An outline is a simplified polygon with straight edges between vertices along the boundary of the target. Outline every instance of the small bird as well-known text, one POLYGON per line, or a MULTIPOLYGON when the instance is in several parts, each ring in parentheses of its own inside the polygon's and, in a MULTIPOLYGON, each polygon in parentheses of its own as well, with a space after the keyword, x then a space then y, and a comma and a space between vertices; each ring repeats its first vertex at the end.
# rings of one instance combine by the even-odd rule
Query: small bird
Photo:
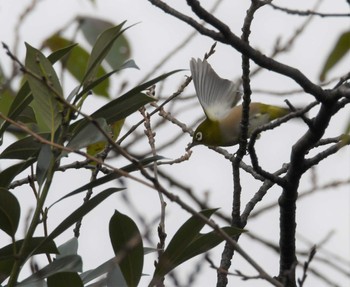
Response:
MULTIPOLYGON (((207 118, 196 128, 193 136, 193 140, 188 148, 201 144, 212 147, 219 146, 230 146, 238 144, 240 136, 241 127, 240 126, 242 111, 242 105, 236 106, 242 95, 233 82, 229 80, 219 77, 208 62, 192 58, 190 62, 190 68, 197 96, 207 118)), ((282 117, 291 112, 289 109, 265 104, 257 102, 250 103, 249 117, 248 136, 250 136, 255 129, 275 119, 282 117)))

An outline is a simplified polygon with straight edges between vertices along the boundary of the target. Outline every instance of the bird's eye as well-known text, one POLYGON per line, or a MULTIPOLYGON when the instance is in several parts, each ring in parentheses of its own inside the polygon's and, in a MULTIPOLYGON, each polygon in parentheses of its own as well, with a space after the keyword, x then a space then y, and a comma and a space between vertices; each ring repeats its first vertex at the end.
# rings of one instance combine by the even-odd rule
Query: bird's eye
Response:
POLYGON ((203 136, 202 132, 197 132, 195 135, 196 142, 197 141, 202 141, 203 137, 203 136))

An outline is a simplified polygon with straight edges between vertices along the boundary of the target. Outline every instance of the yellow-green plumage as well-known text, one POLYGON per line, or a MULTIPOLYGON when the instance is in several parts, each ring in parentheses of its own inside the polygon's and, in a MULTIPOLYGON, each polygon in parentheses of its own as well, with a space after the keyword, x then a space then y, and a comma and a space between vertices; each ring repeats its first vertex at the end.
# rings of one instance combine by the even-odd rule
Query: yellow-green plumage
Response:
MULTIPOLYGON (((242 105, 236 106, 240 98, 241 94, 235 87, 234 83, 228 80, 220 78, 206 61, 191 59, 190 66, 193 80, 199 101, 206 115, 206 119, 198 126, 194 133, 193 140, 190 147, 200 144, 211 146, 229 146, 238 144, 241 130, 240 122, 241 123, 242 105)), ((282 117, 291 111, 285 108, 259 103, 250 103, 249 117, 248 136, 250 136, 255 129, 278 118, 282 117)))

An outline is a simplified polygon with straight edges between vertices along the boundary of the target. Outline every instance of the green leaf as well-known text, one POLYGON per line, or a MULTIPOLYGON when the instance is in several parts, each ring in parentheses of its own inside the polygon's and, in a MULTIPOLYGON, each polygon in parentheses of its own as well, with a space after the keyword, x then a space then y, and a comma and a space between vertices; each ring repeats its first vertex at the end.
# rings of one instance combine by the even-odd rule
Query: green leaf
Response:
MULTIPOLYGON (((198 255, 206 252, 213 248, 219 244, 224 240, 222 236, 215 231, 213 231, 206 234, 200 234, 187 246, 185 248, 182 252, 182 256, 180 256, 176 262, 176 266, 177 266, 186 261, 198 255)), ((234 236, 242 233, 244 230, 238 228, 232 227, 224 227, 220 229, 222 229, 227 235, 234 236)))
MULTIPOLYGON (((65 272, 82 272, 82 261, 80 256, 76 255, 69 255, 55 260, 27 278, 15 286, 18 287, 24 287, 28 284, 38 282, 55 274, 65 272)), ((69 284, 64 286, 70 286, 69 284)))
MULTIPOLYGON (((91 17, 87 17, 79 17, 80 24, 80 28, 83 34, 90 45, 94 45, 95 41, 102 32, 114 26, 114 24, 110 22, 104 20, 91 17)), ((110 51, 105 58, 107 62, 113 69, 117 68, 130 57, 131 51, 129 43, 125 36, 123 34, 118 37, 118 41, 115 41, 112 46, 110 51)))
POLYGON ((137 286, 140 280, 142 274, 143 262, 143 249, 142 238, 137 226, 131 218, 117 211, 116 210, 110 221, 109 226, 109 233, 113 249, 116 256, 120 255, 122 258, 119 264, 121 270, 126 282, 129 287, 137 286))
MULTIPOLYGON (((9 89, 5 87, 1 86, 0 101, 0 113, 7 115, 9 111, 13 101, 15 97, 12 91, 9 89)), ((0 85, 2 83, 0 78, 0 85)), ((1 120, 2 122, 2 119, 1 120)))
MULTIPOLYGON (((79 46, 74 46, 74 49, 71 50, 70 54, 65 57, 67 58, 62 59, 64 67, 67 69, 78 82, 82 81, 84 77, 84 71, 88 62, 89 58, 89 54, 86 50, 79 46)), ((74 45, 70 40, 66 39, 59 35, 55 34, 49 38, 44 41, 44 45, 50 48, 52 51, 60 49, 64 47, 70 47, 74 45)), ((94 93, 98 95, 102 95, 108 98, 108 94, 109 82, 107 78, 106 80, 102 82, 94 89, 94 93)), ((99 66, 96 74, 100 76, 106 73, 105 69, 101 66, 99 66)))
MULTIPOLYGON (((36 157, 38 154, 40 150, 42 144, 40 143, 31 136, 29 136, 22 139, 18 140, 9 146, 0 154, 0 158, 7 159, 16 159, 25 160, 29 158, 30 157, 36 157)), ((48 134, 41 134, 39 135, 47 139, 48 138, 48 134)))
POLYGON ((9 167, 5 169, 0 172, 0 187, 8 188, 12 181, 17 175, 23 171, 28 167, 33 164, 36 160, 35 158, 29 158, 28 160, 20 162, 9 167))
POLYGON ((350 49, 350 31, 348 31, 341 34, 332 50, 328 56, 319 77, 320 81, 324 81, 327 74, 348 52, 350 49))
MULTIPOLYGON (((23 243, 23 239, 15 242, 15 244, 10 244, 0 249, 0 283, 4 281, 10 275, 15 259, 14 253, 21 249, 23 243)), ((44 237, 35 237, 30 240, 29 245, 24 256, 25 258, 34 251, 32 250, 37 250, 32 254, 54 253, 58 253, 57 247, 53 241, 47 241, 43 246, 42 244, 40 248, 36 248, 44 241, 44 237)))
MULTIPOLYGON (((64 199, 75 195, 89 189, 99 186, 103 184, 121 177, 121 174, 112 173, 92 181, 73 191, 67 194, 61 198, 50 205, 49 209, 56 204, 64 199)), ((146 158, 142 160, 139 161, 139 164, 143 167, 144 167, 153 162, 164 158, 165 157, 157 156, 153 156, 155 157, 146 158)), ((139 169, 139 165, 134 164, 130 164, 120 169, 122 170, 129 173, 135 171, 139 169)))
POLYGON ((33 100, 32 104, 38 124, 42 131, 50 132, 52 136, 61 123, 62 116, 60 112, 62 104, 58 101, 57 97, 63 98, 63 94, 62 89, 55 71, 50 62, 42 53, 26 43, 27 52, 25 62, 25 68, 30 72, 26 72, 26 76, 33 96, 33 100))
POLYGON ((97 74, 98 69, 108 53, 112 47, 113 43, 117 40, 116 39, 127 29, 121 30, 125 22, 115 27, 110 28, 103 32, 97 39, 92 50, 87 66, 86 72, 82 81, 82 87, 88 84, 94 80, 97 74))
MULTIPOLYGON (((155 284, 163 277, 182 262, 189 259, 185 252, 188 251, 187 247, 197 239, 200 234, 200 230, 202 229, 205 224, 202 220, 195 216, 193 216, 185 222, 179 229, 173 237, 169 243, 167 248, 161 256, 157 265, 151 282, 148 286, 152 286, 155 284)), ((218 209, 208 209, 199 213, 208 218, 218 209)))
POLYGON ((14 238, 16 232, 18 227, 20 216, 20 206, 18 201, 16 197, 10 192, 6 189, 2 188, 0 188, 0 229, 4 231, 6 233, 13 238, 14 238))
POLYGON ((58 287, 67 286, 82 287, 84 286, 82 281, 80 277, 77 273, 69 272, 62 272, 49 276, 47 279, 47 286, 50 287, 58 287))
MULTIPOLYGON (((67 56, 77 47, 77 44, 73 43, 71 43, 69 44, 64 46, 56 47, 56 49, 51 49, 53 52, 47 57, 49 61, 53 64, 67 56)), ((44 44, 45 46, 45 43, 44 44)))

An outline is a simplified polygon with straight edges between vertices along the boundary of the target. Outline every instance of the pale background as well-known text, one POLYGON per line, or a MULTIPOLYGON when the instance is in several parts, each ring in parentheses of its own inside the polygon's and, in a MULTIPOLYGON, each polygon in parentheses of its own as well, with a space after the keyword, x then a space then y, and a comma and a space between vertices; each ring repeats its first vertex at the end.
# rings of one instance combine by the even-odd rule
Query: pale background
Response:
MULTIPOLYGON (((140 23, 126 32, 132 48, 132 56, 141 70, 126 71, 121 77, 135 84, 192 31, 190 27, 172 17, 165 14, 145 0, 119 1, 96 0, 96 6, 85 0, 67 1, 57 1, 45 0, 40 2, 35 10, 25 21, 20 32, 21 42, 25 41, 38 48, 42 41, 77 15, 91 15, 117 23, 127 20, 129 24, 140 23)), ((334 232, 323 248, 350 261, 349 186, 325 190, 298 202, 298 234, 315 245, 323 240, 330 232, 334 232)), ((161 167, 194 190, 197 194, 205 196, 205 192, 210 192, 209 198, 211 207, 220 207, 223 212, 229 213, 231 205, 232 173, 230 164, 220 155, 204 147, 196 147, 189 161, 176 165, 161 167)), ((317 79, 325 58, 340 33, 349 29, 349 19, 343 18, 323 19, 316 16, 306 31, 295 43, 290 53, 283 54, 277 59, 298 68, 313 81, 317 79)), ((108 239, 108 222, 115 209, 127 214, 137 221, 136 217, 121 200, 121 193, 108 199, 84 219, 80 239, 79 253, 83 256, 84 270, 92 269, 111 257, 113 252, 108 239)), ((266 7, 257 12, 253 23, 251 39, 252 45, 269 54, 278 36, 286 40, 305 19, 285 15, 266 7)), ((284 162, 288 162, 291 144, 306 130, 300 122, 292 122, 282 128, 263 137, 257 144, 261 165, 272 172, 284 162)), ((349 178, 349 148, 322 162, 316 169, 320 186, 331 181, 349 178)), ((0 40, 13 47, 13 33, 16 21, 30 1, 0 1, 0 40)), ((148 215, 147 222, 153 222, 160 210, 158 194, 136 183, 129 182, 127 193, 134 201, 139 214, 148 215)), ((216 53, 209 61, 221 77, 233 79, 241 74, 240 55, 232 49, 218 44, 216 53)), ((202 57, 212 44, 212 40, 198 36, 155 74, 182 68, 187 69, 190 57, 202 57)), ((267 248, 243 236, 239 243, 259 263, 274 276, 278 271, 278 258, 267 248)), ((276 208, 248 223, 246 228, 266 239, 277 241, 278 237, 278 209, 276 208)), ((49 203, 88 181, 90 172, 74 172, 70 175, 58 173, 54 183, 54 190, 48 199, 49 203)), ((224 1, 215 14, 225 21, 239 34, 248 1, 224 1)), ((252 80, 252 88, 282 91, 298 88, 293 81, 265 70, 252 80)), ((169 240, 174 232, 190 215, 168 200, 166 230, 169 240)), ((49 213, 49 225, 51 229, 80 204, 82 196, 62 202, 49 213)), ((345 119, 349 118, 349 107, 333 120, 327 132, 327 136, 335 136, 345 129, 345 119)), ((33 197, 28 187, 16 188, 15 193, 20 199, 24 218, 29 207, 33 207, 33 197)), ((188 135, 161 154, 169 158, 177 158, 184 154, 186 145, 191 140, 188 135)), ((319 11, 328 12, 349 12, 346 1, 323 1, 319 11)), ((200 275, 195 286, 214 286, 216 281, 215 270, 209 269, 200 275)), ((243 179, 243 204, 255 193, 259 185, 247 177, 243 179)), ((311 9, 315 1, 292 1, 275 1, 278 5, 299 9, 311 9)), ((190 125, 203 114, 198 103, 195 109, 181 115, 178 119, 190 125)), ((174 75, 164 88, 171 95, 189 72, 174 75)), ((232 270, 237 269, 248 275, 256 275, 255 271, 237 256, 234 261, 232 270)), ((285 98, 255 93, 252 99, 282 105, 285 98)), ((162 143, 163 139, 179 132, 178 128, 169 123, 166 130, 157 131, 157 142, 162 143)), ((349 54, 332 72, 330 77, 342 75, 349 71, 349 54)), ((246 282, 230 277, 230 284, 237 286, 270 286, 261 280, 246 282)), ((341 286, 349 286, 349 278, 327 268, 330 277, 341 286)), ((280 190, 276 188, 270 190, 260 207, 277 200, 280 190)), ((287 98, 297 105, 310 101, 310 96, 301 93, 287 98)), ((186 278, 196 258, 177 270, 181 278, 186 278)), ((143 273, 152 274, 154 255, 147 255, 143 273)), ((190 12, 183 1, 166 1, 186 12, 190 12)), ((211 257, 217 265, 222 248, 222 244, 211 253, 211 257)), ((303 178, 300 191, 306 190, 311 186, 309 174, 303 178)), ((305 286, 327 286, 311 276, 305 286)), ((70 230, 57 239, 59 245, 73 236, 70 230)), ((0 63, 10 63, 4 51, 0 51, 0 63)), ((310 246, 298 242, 298 250, 308 251, 310 246)), ((103 99, 91 103, 91 110, 104 103, 103 99)), ((137 122, 140 117, 136 115, 127 120, 129 125, 137 122)), ((190 200, 174 188, 172 193, 177 193, 191 204, 190 200)), ((25 49, 21 43, 19 54, 23 60, 25 49)), ((134 148, 149 149, 146 138, 143 145, 134 148)), ((145 276, 139 286, 146 286, 149 279, 145 276)), ((192 85, 185 91, 186 96, 194 92, 192 85)), ((66 85, 67 92, 75 86, 68 81, 66 85)), ((0 243, 4 245, 5 235, 0 232, 0 243)), ((149 227, 154 229, 154 239, 156 243, 156 224, 149 227)), ((203 1, 205 7, 211 7, 211 1, 203 1)), ((314 263, 321 270, 325 266, 314 263)), ((233 152, 238 148, 232 147, 228 151, 233 152)), ((122 166, 125 162, 118 161, 117 165, 122 166)))

